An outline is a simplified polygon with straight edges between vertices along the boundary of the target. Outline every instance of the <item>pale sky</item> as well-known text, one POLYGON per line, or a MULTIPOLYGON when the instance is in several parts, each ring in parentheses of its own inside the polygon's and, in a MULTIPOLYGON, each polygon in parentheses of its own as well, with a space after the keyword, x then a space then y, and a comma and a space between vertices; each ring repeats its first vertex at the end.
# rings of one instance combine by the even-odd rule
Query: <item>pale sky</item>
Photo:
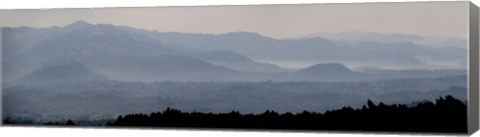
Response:
POLYGON ((247 31, 277 38, 285 38, 302 36, 322 32, 366 31, 384 33, 398 33, 435 36, 446 36, 467 38, 468 28, 468 2, 428 2, 406 3, 376 3, 354 4, 327 4, 293 5, 233 6, 179 7, 120 8, 82 9, 18 10, 1 10, 0 15, 0 22, 2 26, 16 27, 21 26, 42 27, 67 25, 78 20, 82 20, 93 24, 104 23, 129 26, 137 28, 167 32, 210 33, 216 34, 239 31, 247 31))

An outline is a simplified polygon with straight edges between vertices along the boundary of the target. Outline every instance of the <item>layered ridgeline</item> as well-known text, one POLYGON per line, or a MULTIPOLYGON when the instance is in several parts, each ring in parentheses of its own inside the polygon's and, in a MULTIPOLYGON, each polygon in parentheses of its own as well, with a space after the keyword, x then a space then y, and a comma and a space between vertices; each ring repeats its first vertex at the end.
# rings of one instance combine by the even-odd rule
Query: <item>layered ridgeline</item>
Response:
POLYGON ((23 27, 15 28, 2 28, 2 52, 3 116, 12 119, 27 119, 39 122, 66 119, 90 121, 112 119, 120 115, 132 113, 148 113, 172 107, 187 111, 212 112, 226 112, 237 110, 243 113, 260 113, 266 110, 274 110, 280 112, 298 112, 306 110, 320 112, 345 106, 360 107, 368 98, 388 103, 399 103, 413 105, 425 100, 432 100, 440 96, 450 95, 462 101, 466 100, 466 62, 467 50, 460 40, 441 39, 451 44, 437 46, 435 40, 418 36, 414 40, 405 38, 400 41, 376 41, 368 39, 364 41, 342 41, 333 37, 324 38, 315 36, 291 39, 277 39, 250 32, 235 32, 223 34, 196 34, 149 31, 122 26, 116 26, 105 24, 91 24, 81 21, 62 27, 36 28, 23 27), (419 42, 418 39, 427 39, 431 42, 419 42))
POLYGON ((98 73, 115 80, 128 81, 162 81, 166 80, 179 81, 244 81, 287 80, 330 81, 369 80, 383 78, 395 78, 407 75, 411 77, 433 77, 466 74, 466 47, 460 42, 456 42, 460 46, 425 46, 414 42, 393 43, 370 41, 353 43, 348 43, 329 40, 319 37, 309 37, 298 39, 276 39, 249 32, 238 32, 214 35, 210 34, 195 34, 149 31, 136 29, 123 26, 114 26, 106 24, 95 25, 80 21, 64 27, 36 28, 21 27, 17 28, 2 28, 3 75, 3 82, 11 83, 33 72, 41 69, 47 64, 55 60, 68 58, 76 61, 98 73), (320 78, 329 71, 330 66, 344 67, 339 64, 357 68, 390 68, 398 71, 383 71, 379 73, 363 72, 359 69, 347 74, 338 74, 345 76, 320 78), (327 72, 311 71, 319 73, 317 77, 301 77, 305 74, 295 73, 303 68, 324 70, 327 72), (423 75, 411 74, 420 69, 430 75, 423 75), (165 76, 170 74, 175 76, 165 76), (351 74, 352 78, 347 76, 351 74))
POLYGON ((33 72, 18 80, 17 83, 28 85, 46 84, 67 83, 80 82, 84 81, 101 80, 108 80, 108 78, 91 70, 82 64, 73 60, 57 60, 48 64, 44 66, 40 69, 33 72))

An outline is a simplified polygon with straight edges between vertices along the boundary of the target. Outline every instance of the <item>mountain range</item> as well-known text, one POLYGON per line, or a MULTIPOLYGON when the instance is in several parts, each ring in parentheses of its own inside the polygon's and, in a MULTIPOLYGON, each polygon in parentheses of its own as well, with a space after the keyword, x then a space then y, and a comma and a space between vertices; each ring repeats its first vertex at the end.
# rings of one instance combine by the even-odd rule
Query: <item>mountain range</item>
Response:
MULTIPOLYGON (((311 37, 296 39, 277 39, 250 32, 236 32, 221 34, 199 34, 149 31, 123 26, 117 26, 106 24, 90 24, 83 21, 79 21, 63 27, 35 28, 24 27, 12 28, 8 27, 2 28, 2 49, 3 81, 9 83, 36 83, 43 80, 60 81, 77 81, 110 79, 124 81, 259 81, 272 80, 287 81, 291 80, 322 81, 340 81, 365 80, 402 77, 394 74, 399 71, 382 71, 382 73, 353 71, 345 65, 354 66, 359 64, 384 66, 405 67, 412 69, 421 68, 439 68, 438 71, 433 71, 431 76, 462 75, 466 74, 465 67, 466 49, 455 47, 440 47, 424 46, 413 43, 386 43, 371 41, 345 44, 320 37, 311 37), (313 65, 298 69, 285 68, 279 65, 256 60, 305 61, 315 61, 313 65), (45 65, 59 60, 69 60, 67 65, 45 65), (52 76, 60 73, 65 74, 60 77, 52 76), (446 75, 442 69, 451 72, 446 75)), ((415 78, 422 76, 408 75, 415 78)))
POLYGON ((348 32, 334 33, 317 33, 304 36, 300 37, 296 37, 296 39, 308 38, 317 37, 321 37, 330 40, 341 42, 353 43, 364 42, 369 42, 386 43, 384 44, 393 43, 413 43, 425 46, 436 47, 453 47, 465 49, 468 47, 467 40, 462 38, 455 37, 433 36, 422 36, 410 34, 390 33, 392 34, 370 32, 362 31, 346 31, 348 32))
POLYGON ((411 103, 415 101, 429 100, 446 95, 451 95, 462 100, 466 100, 467 84, 468 80, 466 68, 467 51, 460 42, 453 45, 424 45, 418 42, 421 36, 399 35, 398 40, 390 40, 386 38, 398 35, 362 33, 353 41, 330 37, 314 36, 291 39, 277 39, 252 32, 233 32, 222 34, 201 34, 151 31, 107 24, 95 24, 79 21, 62 27, 34 28, 26 27, 2 27, 2 76, 3 118, 26 119, 37 120, 41 122, 62 119, 85 120, 102 120, 114 118, 122 114, 151 112, 168 107, 173 107, 192 112, 211 112, 215 113, 236 110, 247 113, 256 113, 272 110, 279 112, 301 112, 306 110, 320 112, 344 106, 360 108, 366 99, 381 100, 386 103, 411 103), (385 42, 369 38, 368 34, 379 38, 385 37, 385 42))
POLYGON ((108 78, 91 70, 82 64, 73 60, 57 60, 35 71, 20 79, 19 79, 18 83, 25 84, 46 84, 65 83, 69 83, 85 81, 100 80, 109 80, 108 78))

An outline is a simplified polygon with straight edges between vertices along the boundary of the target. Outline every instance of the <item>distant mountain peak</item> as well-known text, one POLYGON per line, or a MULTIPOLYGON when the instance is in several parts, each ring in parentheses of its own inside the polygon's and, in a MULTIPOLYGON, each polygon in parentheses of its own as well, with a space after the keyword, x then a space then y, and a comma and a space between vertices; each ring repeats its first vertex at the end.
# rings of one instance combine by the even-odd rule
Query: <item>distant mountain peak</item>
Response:
POLYGON ((87 22, 82 20, 78 20, 80 21, 76 21, 72 23, 69 25, 67 26, 89 26, 93 25, 87 22))
POLYGON ((308 35, 303 37, 304 38, 319 37, 327 38, 325 39, 347 42, 355 43, 362 42, 366 42, 387 43, 398 43, 411 42, 415 42, 423 40, 426 37, 424 37, 417 35, 410 34, 394 33, 381 33, 377 32, 359 31, 345 31, 347 32, 331 33, 327 32, 323 33, 317 33, 308 35))
POLYGON ((221 50, 219 51, 213 51, 197 55, 197 57, 199 57, 203 59, 210 60, 221 61, 238 62, 248 62, 252 60, 249 58, 243 55, 242 55, 230 50, 221 50))
POLYGON ((94 25, 84 21, 77 21, 75 22, 74 22, 64 27, 66 29, 67 29, 71 31, 83 29, 87 28, 91 26, 92 26, 94 25))
POLYGON ((70 24, 71 25, 75 25, 73 26, 78 25, 93 25, 85 21, 81 20, 78 21, 76 21, 70 24))
POLYGON ((61 59, 50 62, 43 67, 29 74, 22 78, 17 82, 20 84, 44 84, 61 83, 78 82, 82 81, 99 80, 107 80, 108 78, 102 75, 95 72, 84 65, 72 59, 61 59))
POLYGON ((116 29, 116 26, 109 24, 98 24, 93 27, 93 28, 100 29, 116 29))
POLYGON ((309 67, 307 68, 321 68, 328 67, 341 68, 345 68, 349 69, 344 65, 339 63, 322 63, 320 64, 316 64, 309 67))
POLYGON ((81 37, 92 38, 101 38, 107 40, 118 39, 122 41, 134 40, 131 34, 127 31, 120 29, 117 27, 113 25, 109 24, 97 24, 85 28, 85 29, 79 31, 79 33, 83 33, 81 37))
POLYGON ((351 73, 352 71, 348 68, 342 64, 338 63, 323 63, 321 64, 316 64, 300 70, 297 72, 304 73, 340 73, 351 73))
POLYGON ((234 32, 230 32, 225 34, 237 34, 238 35, 243 34, 247 35, 245 34, 254 35, 261 35, 259 34, 254 32, 242 31, 238 31, 234 32))
POLYGON ((44 67, 61 66, 70 65, 82 67, 86 67, 84 65, 77 61, 73 59, 69 59, 69 58, 67 59, 58 59, 50 62, 46 64, 45 65, 44 67))
POLYGON ((265 36, 261 34, 254 32, 242 31, 238 31, 236 32, 231 32, 223 34, 221 35, 227 36, 231 36, 242 37, 246 38, 244 37, 257 38, 267 38, 271 39, 271 37, 265 36))

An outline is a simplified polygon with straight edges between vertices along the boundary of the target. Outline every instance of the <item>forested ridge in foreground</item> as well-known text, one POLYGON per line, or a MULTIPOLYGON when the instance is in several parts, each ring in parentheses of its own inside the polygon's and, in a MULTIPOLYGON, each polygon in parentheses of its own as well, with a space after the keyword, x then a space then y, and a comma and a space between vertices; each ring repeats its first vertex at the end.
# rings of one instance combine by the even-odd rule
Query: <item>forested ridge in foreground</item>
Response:
POLYGON ((413 107, 398 104, 388 105, 381 102, 376 104, 369 99, 366 106, 356 109, 347 106, 340 109, 328 111, 321 113, 305 111, 301 113, 294 114, 289 112, 280 114, 274 111, 268 110, 260 114, 242 114, 236 110, 229 113, 213 113, 191 112, 183 112, 177 109, 169 108, 162 112, 156 112, 149 114, 130 114, 123 116, 119 116, 113 123, 109 123, 107 126, 149 127, 186 127, 209 128, 233 128, 256 129, 289 129, 312 130, 340 130, 363 131, 396 131, 419 132, 436 132, 467 133, 467 106, 463 102, 456 99, 451 96, 437 98, 435 102, 422 102, 413 107))
MULTIPOLYGON (((330 110, 323 113, 304 111, 300 113, 278 113, 269 109, 259 114, 243 114, 238 111, 233 111, 225 113, 185 112, 172 108, 168 108, 162 112, 154 112, 150 114, 143 114, 139 113, 120 116, 114 120, 91 121, 85 125, 85 121, 75 121, 69 120, 61 122, 48 122, 39 124, 50 126, 54 125, 67 126, 88 126, 125 127, 166 127, 189 128, 218 128, 241 129, 279 129, 302 130, 337 130, 360 131, 388 131, 411 132, 427 132, 450 133, 467 133, 467 105, 463 102, 449 95, 448 96, 437 98, 434 102, 430 101, 426 101, 419 103, 414 106, 409 106, 402 104, 393 104, 389 105, 382 102, 377 104, 370 100, 361 108, 353 108, 346 106, 340 109, 330 110)), ((25 124, 25 121, 7 118, 3 120, 4 124, 25 124)))

